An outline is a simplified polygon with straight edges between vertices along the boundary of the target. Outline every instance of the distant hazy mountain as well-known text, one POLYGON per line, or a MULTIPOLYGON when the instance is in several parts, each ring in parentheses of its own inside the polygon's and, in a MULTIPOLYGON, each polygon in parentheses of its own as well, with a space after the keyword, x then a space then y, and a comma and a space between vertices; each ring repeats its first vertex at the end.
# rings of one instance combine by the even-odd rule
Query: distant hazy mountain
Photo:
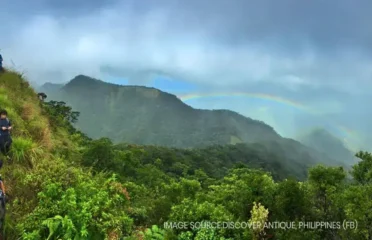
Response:
POLYGON ((41 86, 37 87, 37 90, 40 92, 57 92, 66 84, 59 84, 47 82, 48 83, 46 83, 41 86))
POLYGON ((286 156, 287 161, 312 164, 316 162, 331 163, 339 163, 326 155, 309 148, 294 140, 281 137, 272 127, 261 121, 254 120, 229 110, 205 110, 195 109, 185 104, 174 95, 152 88, 137 86, 122 86, 108 83, 85 76, 79 75, 57 91, 55 86, 43 88, 48 95, 48 99, 63 100, 81 113, 77 125, 79 129, 93 138, 108 137, 117 143, 122 142, 150 145, 158 145, 183 148, 242 143, 258 143, 274 155, 286 156))
POLYGON ((32 88, 37 89, 38 89, 42 86, 40 84, 34 81, 29 81, 29 85, 30 84, 32 88))
POLYGON ((335 159, 345 163, 354 164, 355 162, 354 154, 348 149, 347 149, 342 141, 334 136, 325 129, 320 128, 312 131, 300 137, 299 136, 299 141, 308 146, 324 154, 333 159, 335 159))

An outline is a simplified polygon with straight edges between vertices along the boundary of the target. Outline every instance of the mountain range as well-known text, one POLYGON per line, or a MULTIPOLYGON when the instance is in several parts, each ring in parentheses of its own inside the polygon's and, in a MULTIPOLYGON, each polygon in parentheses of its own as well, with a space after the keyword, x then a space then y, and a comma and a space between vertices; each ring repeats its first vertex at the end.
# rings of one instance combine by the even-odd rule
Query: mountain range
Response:
POLYGON ((350 159, 353 155, 339 140, 323 129, 321 134, 317 131, 304 136, 298 141, 282 137, 270 126, 261 121, 252 119, 229 110, 207 110, 195 109, 183 102, 174 95, 154 88, 139 86, 123 86, 109 83, 83 75, 78 75, 66 84, 60 84, 46 83, 37 90, 48 93, 48 100, 64 101, 76 111, 80 112, 79 120, 76 124, 77 128, 92 138, 108 137, 116 143, 129 143, 147 145, 156 145, 179 148, 197 148, 215 145, 238 144, 250 144, 257 143, 275 154, 282 154, 291 162, 305 163, 310 166, 316 163, 341 164, 348 166, 351 164, 350 159))

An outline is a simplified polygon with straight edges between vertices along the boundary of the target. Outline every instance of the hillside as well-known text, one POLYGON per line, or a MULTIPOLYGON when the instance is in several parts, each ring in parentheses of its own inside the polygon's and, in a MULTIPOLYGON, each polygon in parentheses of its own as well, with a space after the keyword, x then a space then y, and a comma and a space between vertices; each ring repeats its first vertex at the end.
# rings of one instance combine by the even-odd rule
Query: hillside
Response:
POLYGON ((73 111, 68 106, 39 101, 37 95, 20 74, 8 72, 0 75, 0 105, 8 111, 14 127, 12 153, 13 162, 5 162, 1 171, 7 187, 8 202, 6 228, 8 239, 46 239, 47 235, 67 234, 73 236, 87 228, 88 234, 84 239, 102 239, 109 234, 128 235, 137 233, 131 223, 140 217, 140 210, 145 208, 148 215, 146 222, 136 223, 139 227, 149 223, 158 224, 161 218, 167 217, 170 208, 164 213, 157 213, 159 217, 151 217, 158 209, 151 209, 154 201, 141 194, 148 194, 160 186, 181 181, 180 178, 199 179, 207 186, 224 177, 233 167, 263 169, 272 173, 273 177, 278 180, 291 176, 304 180, 306 178, 308 165, 299 161, 295 162, 277 149, 271 149, 263 144, 242 144, 222 146, 211 146, 207 148, 190 150, 150 146, 127 145, 123 144, 115 146, 104 139, 92 141, 74 129, 68 120, 73 111), (73 229, 66 229, 60 225, 55 232, 48 230, 53 224, 57 226, 64 221, 72 221, 73 229), (128 194, 127 187, 132 199, 146 199, 147 203, 138 200, 131 208, 137 209, 133 212, 128 211, 128 194), (100 173, 102 170, 118 174, 119 183, 109 175, 100 173), (77 214, 83 206, 89 214, 94 213, 91 217, 77 214), (108 206, 96 209, 107 198, 112 198, 108 206), (147 189, 139 193, 135 189, 144 185, 147 189), (96 217, 104 214, 106 220, 97 221, 96 217), (113 219, 126 223, 118 227, 113 219))
POLYGON ((205 110, 195 109, 185 104, 174 95, 152 88, 137 86, 122 86, 108 83, 85 76, 79 75, 62 87, 51 83, 45 84, 41 90, 48 94, 48 99, 62 100, 70 105, 80 113, 79 120, 76 125, 78 129, 95 139, 102 137, 108 137, 116 143, 123 142, 146 145, 154 145, 181 148, 198 147, 206 147, 214 145, 219 145, 243 143, 260 143, 268 147, 272 153, 285 155, 289 162, 310 166, 318 162, 334 165, 344 164, 342 162, 314 149, 309 148, 291 139, 282 138, 272 127, 260 121, 254 120, 229 110, 205 110))
POLYGON ((122 144, 116 145, 106 138, 94 140, 88 138, 72 126, 70 120, 76 118, 71 108, 62 103, 50 102, 39 102, 36 94, 18 73, 7 72, 0 75, 0 105, 8 111, 14 126, 12 154, 12 162, 6 161, 1 172, 7 188, 7 215, 5 233, 8 240, 24 239, 41 240, 47 239, 112 240, 147 240, 154 239, 181 240, 213 239, 236 240, 258 239, 263 235, 269 235, 274 239, 339 239, 343 236, 348 236, 352 239, 369 239, 372 223, 367 215, 371 212, 371 171, 372 155, 362 151, 356 155, 362 160, 353 168, 351 182, 346 181, 347 172, 341 167, 327 167, 320 165, 310 168, 307 179, 301 183, 291 178, 280 180, 295 173, 294 169, 302 166, 297 163, 293 163, 287 152, 281 152, 281 148, 287 147, 299 152, 298 142, 287 138, 284 142, 269 141, 258 143, 215 146, 199 149, 182 149, 122 144), (169 226, 170 222, 194 223, 227 222, 264 222, 287 221, 298 223, 298 219, 309 221, 323 221, 327 219, 338 222, 350 219, 358 222, 358 229, 341 228, 331 229, 281 229, 253 230, 249 228, 194 228, 187 226, 180 228, 169 226), (261 212, 262 219, 254 217, 261 212), (271 214, 265 214, 264 208, 271 214))
POLYGON ((123 226, 130 226, 130 220, 128 223, 125 204, 127 198, 120 190, 121 185, 109 176, 99 174, 94 177, 89 169, 84 169, 78 165, 80 144, 84 139, 83 135, 73 129, 63 116, 57 113, 58 108, 40 103, 36 94, 27 81, 23 80, 20 74, 13 72, 0 73, 0 106, 8 111, 8 116, 13 124, 13 142, 11 152, 12 161, 4 161, 4 165, 1 171, 7 191, 7 212, 5 225, 6 239, 45 239, 50 235, 51 239, 61 238, 66 239, 76 236, 85 235, 82 239, 103 239, 107 236, 123 230, 123 226), (86 211, 100 220, 78 214, 76 209, 86 211), (122 220, 121 224, 109 222, 113 219, 122 220), (70 222, 69 227, 61 223, 70 222), (117 189, 110 187, 119 184, 117 189), (103 207, 103 200, 107 206, 103 207), (110 198, 110 203, 105 199, 110 198), (59 235, 61 231, 65 233, 59 235))
MULTIPOLYGON (((255 169, 262 169, 271 173, 274 179, 279 180, 289 177, 293 177, 300 180, 305 180, 307 176, 307 168, 316 163, 309 163, 310 157, 306 157, 301 161, 296 160, 276 148, 271 149, 269 145, 255 143, 247 144, 240 143, 235 145, 213 146, 203 148, 191 149, 172 149, 164 147, 152 146, 143 146, 144 152, 137 156, 142 162, 151 163, 153 159, 162 159, 163 163, 162 170, 172 175, 178 175, 183 173, 184 171, 192 173, 197 169, 201 169, 209 176, 218 179, 222 178, 227 174, 229 170, 238 166, 244 166, 255 169)), ((115 146, 121 150, 127 150, 131 151, 136 148, 130 145, 122 144, 115 146)), ((121 169, 121 166, 117 166, 116 170, 121 169)), ((128 170, 122 170, 128 175, 128 170)))
POLYGON ((355 158, 352 152, 346 148, 343 142, 324 129, 319 128, 312 131, 300 137, 299 136, 299 141, 305 145, 311 147, 319 152, 324 154, 330 158, 339 160, 352 166, 355 162, 355 158))
POLYGON ((58 99, 66 102, 81 113, 77 127, 93 138, 108 137, 117 143, 122 142, 129 142, 137 144, 151 144, 174 147, 194 147, 241 142, 250 142, 272 140, 281 138, 271 127, 262 122, 250 119, 228 110, 219 110, 211 111, 194 109, 184 103, 174 95, 163 92, 157 89, 137 86, 121 86, 107 83, 81 75, 76 77, 63 87, 59 94, 43 89, 51 97, 48 99, 58 99))

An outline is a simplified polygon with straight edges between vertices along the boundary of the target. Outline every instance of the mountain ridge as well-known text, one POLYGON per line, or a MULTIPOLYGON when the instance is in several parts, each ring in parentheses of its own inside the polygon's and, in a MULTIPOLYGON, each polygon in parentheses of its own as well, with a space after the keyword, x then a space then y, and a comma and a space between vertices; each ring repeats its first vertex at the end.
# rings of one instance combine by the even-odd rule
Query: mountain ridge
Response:
POLYGON ((336 159, 340 159, 342 162, 346 162, 350 165, 355 164, 354 158, 355 159, 354 155, 351 150, 347 148, 343 142, 338 138, 325 129, 320 127, 298 137, 300 142, 307 146, 316 150, 317 151, 327 155, 332 158, 336 159))
MULTIPOLYGON (((213 118, 218 118, 222 121, 232 122, 231 124, 238 122, 241 124, 250 124, 263 130, 275 137, 280 137, 280 135, 270 126, 261 121, 255 120, 232 111, 224 109, 214 110, 207 110, 195 109, 185 103, 175 95, 151 87, 135 86, 126 86, 109 83, 82 75, 78 75, 66 84, 61 90, 60 94, 57 98, 65 100, 79 111, 84 109, 75 102, 81 102, 75 98, 77 95, 81 96, 85 91, 90 91, 90 101, 96 102, 95 97, 96 96, 100 95, 100 98, 106 98, 102 101, 110 102, 112 107, 116 109, 119 107, 111 102, 115 101, 121 98, 126 98, 127 101, 137 100, 137 105, 143 106, 146 105, 151 105, 151 108, 160 108, 159 111, 173 111, 185 120, 188 119, 197 122, 213 122, 213 118), (195 118, 190 119, 191 113, 195 118)), ((248 135, 244 137, 236 136, 238 131, 231 129, 231 136, 226 138, 235 137, 239 139, 243 138, 248 139, 248 135)), ((159 117, 158 114, 152 113, 153 117, 159 117)), ((214 128, 216 131, 218 123, 211 123, 216 126, 214 128)), ((179 145, 175 145, 175 147, 184 147, 179 145)), ((218 131, 223 131, 223 126, 222 128, 218 131)), ((230 142, 225 139, 225 143, 230 142)), ((136 142, 141 144, 144 142, 136 142)), ((195 144, 194 146, 199 146, 195 144)))
POLYGON ((300 161, 303 157, 308 163, 325 162, 341 163, 339 161, 316 151, 296 140, 282 137, 269 125, 261 121, 250 118, 233 111, 224 109, 213 110, 195 109, 185 103, 175 95, 160 90, 152 87, 136 86, 128 86, 109 83, 83 75, 78 75, 66 84, 58 91, 51 94, 51 98, 66 102, 81 114, 76 127, 89 136, 93 138, 107 137, 118 143, 124 142, 143 145, 155 145, 179 148, 185 148, 206 147, 212 145, 219 145, 243 143, 254 143, 258 142, 284 152, 290 158, 301 158, 295 161, 300 161), (297 152, 291 155, 291 151, 297 152))
MULTIPOLYGON (((112 83, 107 82, 94 78, 84 75, 80 74, 75 77, 64 85, 62 88, 65 91, 78 86, 83 87, 84 89, 88 86, 83 84, 89 84, 93 83, 98 84, 103 84, 107 86, 112 88, 119 87, 131 89, 139 89, 136 91, 141 91, 142 88, 145 91, 151 91, 158 92, 162 94, 167 95, 170 99, 175 100, 182 104, 182 105, 195 110, 209 111, 211 112, 226 113, 245 118, 263 125, 266 127, 275 131, 274 128, 262 121, 253 119, 249 117, 243 115, 237 112, 227 109, 212 109, 214 110, 206 109, 200 109, 194 108, 190 106, 184 102, 176 95, 166 92, 154 87, 150 87, 138 85, 123 85, 112 83)), ((43 90, 49 90, 44 86, 51 83, 46 83, 40 88, 43 90)), ((57 85, 63 85, 62 83, 57 85)))

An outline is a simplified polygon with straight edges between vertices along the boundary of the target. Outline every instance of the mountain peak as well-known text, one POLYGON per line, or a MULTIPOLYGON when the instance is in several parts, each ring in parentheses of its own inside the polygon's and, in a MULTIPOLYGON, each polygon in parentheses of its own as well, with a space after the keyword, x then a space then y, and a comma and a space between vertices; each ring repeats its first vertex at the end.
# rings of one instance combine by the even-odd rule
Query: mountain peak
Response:
POLYGON ((78 127, 92 137, 109 137, 116 142, 128 142, 140 144, 151 144, 178 147, 197 147, 205 145, 222 144, 229 144, 238 140, 242 142, 255 142, 261 140, 276 140, 280 137, 272 127, 263 122, 251 119, 231 110, 209 110, 195 109, 185 103, 176 96, 152 87, 119 85, 105 82, 85 75, 78 75, 61 89, 59 99, 66 102, 81 113, 78 127), (103 116, 97 116, 98 111, 103 116))
POLYGON ((123 94, 131 95, 133 98, 141 96, 148 99, 153 99, 157 97, 161 98, 163 102, 175 103, 176 102, 184 107, 191 108, 175 95, 161 90, 153 87, 134 85, 121 85, 107 82, 94 78, 84 75, 78 75, 68 82, 63 88, 64 91, 92 91, 103 96, 113 94, 113 93, 118 94, 119 92, 123 94))
POLYGON ((85 75, 77 75, 64 86, 64 88, 74 87, 78 87, 85 86, 85 87, 93 84, 97 84, 102 83, 100 84, 104 84, 106 83, 102 81, 85 75))
POLYGON ((40 91, 53 91, 61 89, 64 85, 64 84, 59 83, 55 83, 47 82, 45 83, 39 87, 35 88, 38 89, 40 91))
POLYGON ((327 130, 324 128, 318 127, 316 128, 311 131, 310 131, 309 135, 314 136, 324 137, 331 138, 336 141, 340 141, 341 143, 341 140, 339 139, 327 130))

